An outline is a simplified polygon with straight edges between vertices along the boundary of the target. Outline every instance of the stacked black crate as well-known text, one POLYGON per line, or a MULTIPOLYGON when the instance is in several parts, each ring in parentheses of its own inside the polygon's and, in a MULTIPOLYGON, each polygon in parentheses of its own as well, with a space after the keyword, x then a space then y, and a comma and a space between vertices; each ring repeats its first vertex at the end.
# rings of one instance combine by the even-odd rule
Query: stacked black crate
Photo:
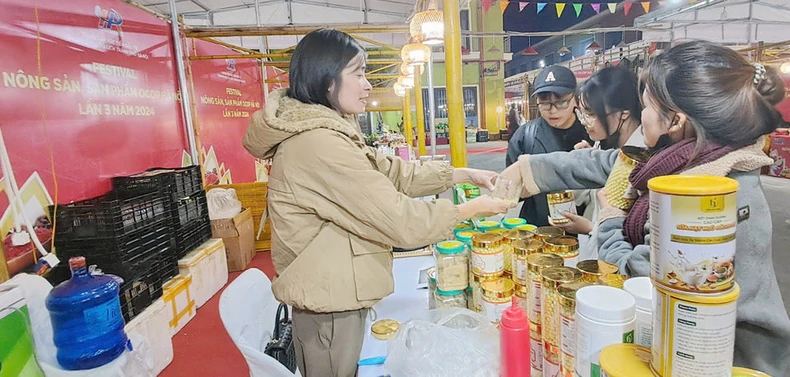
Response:
POLYGON ((171 231, 170 224, 172 220, 167 198, 158 193, 150 193, 132 197, 127 197, 116 192, 111 192, 106 195, 82 201, 50 208, 51 216, 56 219, 55 238, 55 247, 58 255, 63 260, 76 256, 85 256, 90 265, 96 265, 103 273, 117 275, 123 279, 120 296, 124 318, 129 321, 162 295, 162 255, 172 254, 176 247, 171 231))

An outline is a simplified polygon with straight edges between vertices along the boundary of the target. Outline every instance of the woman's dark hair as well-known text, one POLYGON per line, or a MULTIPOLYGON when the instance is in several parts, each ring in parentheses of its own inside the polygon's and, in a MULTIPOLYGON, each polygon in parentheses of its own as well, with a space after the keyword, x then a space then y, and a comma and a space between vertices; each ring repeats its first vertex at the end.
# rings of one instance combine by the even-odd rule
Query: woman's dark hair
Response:
POLYGON ((784 99, 784 84, 774 69, 766 66, 764 75, 757 75, 757 68, 734 50, 705 41, 691 41, 673 47, 653 59, 643 75, 645 89, 661 112, 661 116, 668 122, 672 113, 679 112, 686 113, 696 132, 698 147, 708 140, 720 145, 738 148, 755 143, 758 138, 771 132, 784 123, 775 106, 784 99))
POLYGON ((288 96, 308 104, 320 104, 337 110, 337 101, 338 91, 330 93, 329 88, 334 83, 337 89, 341 84, 342 72, 352 60, 360 58, 360 64, 364 64, 365 50, 356 40, 347 34, 333 29, 320 29, 309 33, 299 42, 295 49, 290 63, 288 96))
POLYGON ((607 135, 607 139, 602 143, 604 148, 619 148, 618 144, 620 129, 611 130, 608 118, 611 113, 621 111, 630 111, 630 118, 640 121, 642 109, 638 87, 638 80, 635 74, 626 68, 614 66, 601 69, 581 84, 577 92, 577 101, 580 107, 592 112, 602 124, 607 135))

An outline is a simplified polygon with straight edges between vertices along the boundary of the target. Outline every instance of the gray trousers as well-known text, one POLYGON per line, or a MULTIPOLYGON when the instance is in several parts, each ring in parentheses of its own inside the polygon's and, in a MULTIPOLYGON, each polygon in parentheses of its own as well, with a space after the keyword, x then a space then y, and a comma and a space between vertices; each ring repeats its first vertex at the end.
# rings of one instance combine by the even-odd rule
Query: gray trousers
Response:
POLYGON ((297 358, 297 365, 303 377, 355 377, 366 327, 365 319, 369 309, 363 309, 352 311, 328 313, 316 313, 293 309, 294 344, 297 358))

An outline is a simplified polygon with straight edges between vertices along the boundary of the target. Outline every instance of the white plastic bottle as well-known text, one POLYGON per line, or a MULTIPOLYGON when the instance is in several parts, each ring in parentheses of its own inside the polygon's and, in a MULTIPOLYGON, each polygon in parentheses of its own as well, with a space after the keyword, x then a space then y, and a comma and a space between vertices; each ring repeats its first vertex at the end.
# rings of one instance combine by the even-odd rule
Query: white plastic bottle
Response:
POLYGON ((576 294, 576 320, 577 334, 576 375, 582 377, 601 376, 599 358, 601 350, 610 344, 633 343, 634 339, 635 317, 635 300, 632 295, 618 288, 604 286, 590 286, 579 289, 576 294))
POLYGON ((652 313, 654 289, 651 281, 649 277, 637 277, 626 280, 624 284, 623 289, 634 297, 636 304, 635 344, 650 348, 652 345, 652 330, 653 326, 652 313))

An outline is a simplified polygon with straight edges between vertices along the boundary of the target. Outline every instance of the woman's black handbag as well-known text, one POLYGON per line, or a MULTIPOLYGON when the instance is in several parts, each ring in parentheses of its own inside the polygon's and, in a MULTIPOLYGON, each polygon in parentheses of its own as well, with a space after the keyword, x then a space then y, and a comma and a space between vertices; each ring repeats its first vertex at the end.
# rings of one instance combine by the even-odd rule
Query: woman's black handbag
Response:
POLYGON ((297 368, 295 351, 293 341, 293 325, 290 320, 287 305, 280 304, 277 311, 275 324, 272 338, 266 346, 264 352, 267 355, 275 359, 293 373, 297 368))

